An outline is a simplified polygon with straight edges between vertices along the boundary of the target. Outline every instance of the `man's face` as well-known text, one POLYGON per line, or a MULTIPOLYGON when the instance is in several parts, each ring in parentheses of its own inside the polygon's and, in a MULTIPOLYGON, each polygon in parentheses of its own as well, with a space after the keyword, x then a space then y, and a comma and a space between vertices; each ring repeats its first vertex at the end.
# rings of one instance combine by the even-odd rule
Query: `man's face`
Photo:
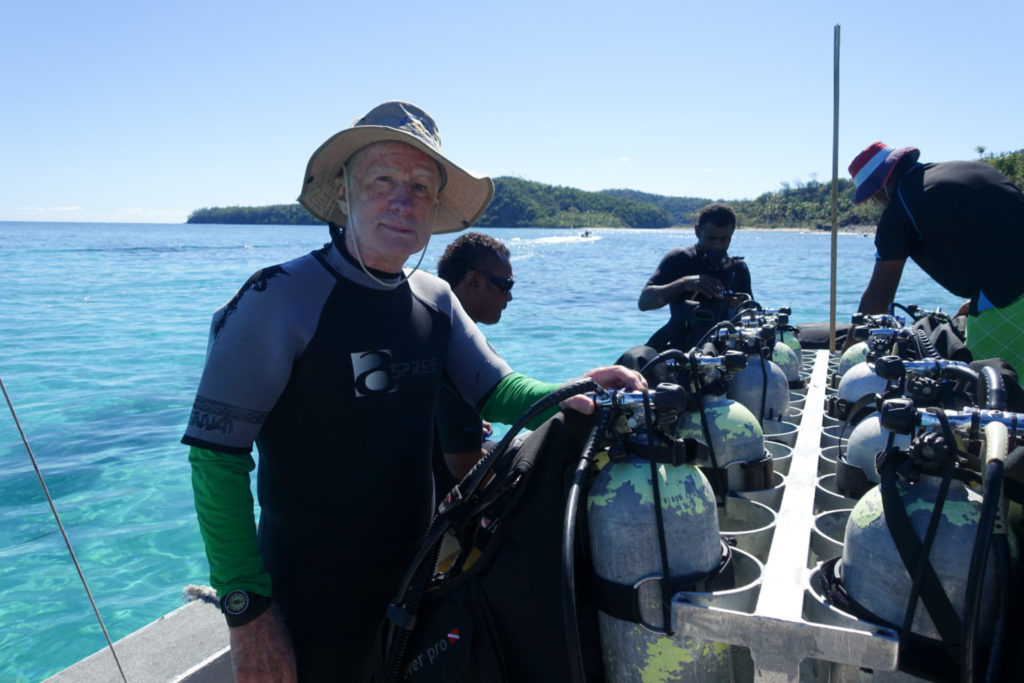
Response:
POLYGON ((494 324, 500 320, 502 312, 513 297, 510 289, 506 290, 503 282, 513 280, 513 271, 508 255, 499 255, 493 259, 489 259, 482 264, 468 271, 464 279, 464 287, 456 288, 456 292, 469 316, 477 323, 494 324))
POLYGON ((708 220, 698 225, 695 230, 698 240, 698 245, 702 250, 709 251, 717 251, 726 252, 730 244, 735 228, 734 226, 718 226, 708 220))
MULTIPOLYGON (((431 221, 441 178, 437 163, 431 157, 411 146, 400 142, 388 141, 371 144, 357 152, 348 163, 349 185, 352 196, 341 205, 350 225, 354 224, 355 230, 345 230, 346 243, 350 251, 355 253, 352 242, 358 237, 358 252, 366 266, 389 272, 398 272, 409 256, 423 248, 428 241, 432 227, 431 221)), ((345 188, 344 183, 339 190, 339 199, 344 199, 345 188)))

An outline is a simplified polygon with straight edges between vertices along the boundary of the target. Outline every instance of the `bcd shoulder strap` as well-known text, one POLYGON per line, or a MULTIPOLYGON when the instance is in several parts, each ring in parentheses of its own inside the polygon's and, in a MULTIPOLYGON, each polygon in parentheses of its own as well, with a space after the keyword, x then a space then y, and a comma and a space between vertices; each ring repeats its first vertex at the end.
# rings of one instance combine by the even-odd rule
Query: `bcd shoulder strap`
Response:
MULTIPOLYGON (((960 645, 962 628, 961 621, 943 587, 929 556, 934 535, 934 528, 942 514, 942 509, 949 480, 944 480, 932 512, 930 526, 923 544, 914 529, 899 492, 895 473, 891 464, 881 468, 879 486, 882 499, 883 513, 893 542, 912 581, 911 596, 907 606, 907 616, 912 615, 918 593, 942 640, 947 645, 956 646, 960 645)), ((904 632, 910 632, 909 624, 904 624, 904 632)))

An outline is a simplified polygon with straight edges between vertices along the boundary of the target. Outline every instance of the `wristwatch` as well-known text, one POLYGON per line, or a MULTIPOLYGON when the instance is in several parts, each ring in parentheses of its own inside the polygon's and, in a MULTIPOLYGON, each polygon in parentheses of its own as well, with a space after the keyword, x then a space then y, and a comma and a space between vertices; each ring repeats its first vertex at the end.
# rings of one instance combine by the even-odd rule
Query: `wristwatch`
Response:
POLYGON ((224 614, 229 627, 236 627, 241 626, 251 621, 267 610, 270 606, 272 601, 270 597, 242 590, 234 590, 225 595, 221 600, 221 609, 224 614))

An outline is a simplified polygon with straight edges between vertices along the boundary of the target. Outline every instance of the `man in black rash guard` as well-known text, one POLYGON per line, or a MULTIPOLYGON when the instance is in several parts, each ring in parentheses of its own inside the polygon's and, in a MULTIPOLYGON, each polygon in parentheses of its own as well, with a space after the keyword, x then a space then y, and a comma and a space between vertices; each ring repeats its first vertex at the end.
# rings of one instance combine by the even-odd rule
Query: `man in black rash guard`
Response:
MULTIPOLYGON (((432 233, 463 230, 479 217, 494 192, 490 179, 471 175, 441 156, 436 124, 425 112, 405 102, 386 102, 328 140, 309 158, 299 202, 330 227, 330 241, 319 250, 254 274, 231 301, 214 313, 205 366, 183 441, 190 448, 195 504, 215 589, 228 622, 236 681, 365 680, 371 675, 374 634, 429 523, 433 490, 430 464, 434 408, 443 378, 487 419, 512 422, 550 388, 515 372, 493 351, 442 280, 416 269, 402 269, 408 257, 425 248, 432 233), (257 532, 250 489, 254 441, 260 453, 257 489, 261 513, 257 532)), ((603 386, 639 389, 646 384, 637 373, 612 366, 587 373, 603 386)), ((586 413, 594 408, 588 398, 576 395, 564 403, 586 413)))
POLYGON ((1024 372, 1024 269, 1020 266, 1024 249, 1024 193, 992 166, 980 161, 919 163, 920 151, 915 147, 895 148, 876 141, 863 150, 848 167, 857 188, 854 197, 855 205, 872 200, 883 208, 875 233, 876 258, 871 277, 862 295, 858 311, 871 314, 886 313, 893 302, 908 257, 946 290, 969 301, 960 312, 966 315, 966 345, 976 359, 1003 358, 1019 373, 1024 372))
POLYGON ((668 304, 670 308, 670 321, 655 333, 646 344, 659 351, 675 348, 686 351, 696 344, 712 325, 728 317, 730 308, 752 296, 750 273, 742 257, 730 258, 727 251, 736 227, 736 216, 731 207, 722 203, 712 203, 702 208, 694 228, 698 241, 690 247, 673 249, 664 256, 639 296, 638 308, 643 311, 658 309, 668 304))

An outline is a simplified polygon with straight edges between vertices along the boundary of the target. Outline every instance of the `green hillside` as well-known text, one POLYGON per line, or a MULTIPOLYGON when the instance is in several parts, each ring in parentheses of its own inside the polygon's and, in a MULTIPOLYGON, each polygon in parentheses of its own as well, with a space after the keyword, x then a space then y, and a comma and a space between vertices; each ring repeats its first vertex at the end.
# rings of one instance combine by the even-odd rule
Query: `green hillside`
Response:
POLYGON ((306 209, 297 203, 283 205, 275 205, 256 207, 243 207, 237 206, 204 208, 193 211, 185 222, 203 224, 207 223, 218 224, 245 224, 249 225, 268 224, 297 225, 317 224, 321 222, 312 216, 306 209))
MULTIPOLYGON (((615 189, 593 192, 562 186, 556 186, 510 177, 494 178, 495 196, 476 225, 480 227, 607 227, 658 228, 693 224, 701 207, 713 201, 705 198, 665 196, 624 189, 615 189)), ((782 227, 810 228, 831 225, 831 183, 812 181, 794 186, 784 182, 778 191, 766 192, 754 199, 728 201, 736 209, 740 226, 765 228, 782 227)), ((296 204, 258 207, 219 207, 198 209, 189 216, 187 223, 256 224, 315 224, 319 222, 302 207, 296 204)), ((879 208, 871 202, 853 206, 854 183, 841 178, 838 183, 838 216, 840 225, 875 224, 879 215, 879 208)), ((999 154, 986 154, 984 147, 978 147, 980 159, 998 169, 1019 187, 1024 188, 1024 150, 999 154)))
POLYGON ((610 227, 659 228, 674 225, 668 211, 653 204, 620 197, 607 192, 590 192, 563 186, 555 186, 509 177, 494 178, 495 196, 477 223, 481 227, 610 227))

